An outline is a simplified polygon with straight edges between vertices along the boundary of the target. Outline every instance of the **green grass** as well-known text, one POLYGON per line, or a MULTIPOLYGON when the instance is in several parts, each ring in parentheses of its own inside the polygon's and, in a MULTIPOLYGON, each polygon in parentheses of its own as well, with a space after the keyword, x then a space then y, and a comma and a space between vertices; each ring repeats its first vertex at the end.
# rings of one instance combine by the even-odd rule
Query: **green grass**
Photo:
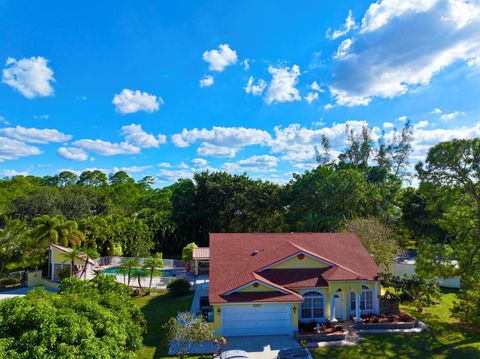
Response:
POLYGON ((413 306, 402 306, 403 310, 409 312, 425 323, 429 327, 428 331, 418 334, 378 334, 362 335, 362 342, 359 346, 336 348, 326 348, 313 351, 314 358, 337 358, 341 359, 370 358, 433 358, 437 359, 444 358, 480 358, 480 337, 464 332, 459 324, 452 319, 449 311, 456 297, 455 291, 443 292, 440 304, 425 308, 424 313, 416 313, 413 306))
POLYGON ((189 311, 192 300, 192 295, 178 298, 175 298, 165 292, 157 292, 147 296, 139 297, 132 300, 140 307, 147 320, 147 333, 144 339, 144 346, 137 353, 137 358, 142 359, 161 358, 166 357, 168 349, 168 345, 165 340, 165 330, 162 326, 173 316, 182 311, 189 311))
MULTIPOLYGON (((312 352, 315 358, 337 358, 342 359, 369 358, 373 359, 380 358, 431 358, 438 359, 443 358, 447 359, 460 358, 480 358, 480 337, 469 334, 461 330, 460 326, 451 318, 449 310, 456 298, 456 292, 451 291, 443 293, 440 304, 430 307, 426 307, 424 313, 416 313, 413 306, 402 306, 404 310, 411 313, 428 325, 429 331, 418 334, 389 334, 381 335, 377 334, 363 335, 363 340, 360 345, 351 347, 331 348, 318 349, 312 352)), ((149 296, 134 298, 133 301, 141 308, 147 319, 148 325, 148 332, 144 340, 144 347, 137 352, 137 358, 141 359, 166 358, 168 348, 164 338, 166 333, 162 326, 170 318, 180 311, 190 310, 192 295, 180 298, 174 298, 164 292, 158 292, 149 296)))

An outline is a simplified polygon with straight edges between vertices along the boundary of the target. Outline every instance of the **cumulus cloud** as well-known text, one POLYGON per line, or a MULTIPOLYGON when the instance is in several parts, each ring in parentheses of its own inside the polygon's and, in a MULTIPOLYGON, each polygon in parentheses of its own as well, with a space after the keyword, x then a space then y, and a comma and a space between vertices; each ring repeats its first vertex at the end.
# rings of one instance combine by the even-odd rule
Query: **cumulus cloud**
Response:
POLYGON ((89 159, 88 155, 83 149, 74 147, 61 147, 57 149, 57 151, 58 155, 64 158, 69 160, 80 161, 85 161, 89 159))
POLYGON ((384 122, 383 125, 384 128, 393 128, 396 126, 392 123, 390 122, 384 122))
POLYGON ((81 139, 73 142, 73 146, 84 150, 85 151, 89 151, 105 156, 109 156, 123 154, 136 154, 141 152, 141 148, 133 145, 126 142, 117 143, 113 143, 97 139, 98 140, 86 139, 81 139))
POLYGON ((214 83, 214 77, 211 75, 206 75, 201 79, 200 79, 199 83, 201 88, 208 87, 212 86, 214 83))
POLYGON ((162 144, 166 143, 166 136, 161 134, 157 135, 157 137, 144 131, 140 124, 133 124, 127 125, 121 128, 123 134, 127 142, 133 145, 143 148, 151 148, 153 147, 158 148, 162 144))
POLYGON ((171 167, 171 164, 168 162, 160 162, 162 163, 158 163, 157 166, 161 167, 165 167, 166 168, 171 167))
POLYGON ((315 81, 313 81, 311 85, 310 85, 307 87, 314 91, 321 93, 325 91, 319 86, 319 84, 315 81))
POLYGON ((158 174, 157 176, 160 181, 166 182, 175 181, 182 178, 191 178, 193 177, 193 173, 189 171, 183 170, 161 170, 158 174))
POLYGON ((438 108, 436 108, 429 113, 431 114, 441 114, 442 112, 442 110, 438 108))
POLYGON ((55 82, 53 70, 48 67, 48 60, 42 57, 32 57, 18 60, 11 58, 7 59, 3 74, 2 81, 6 84, 18 91, 24 96, 30 99, 37 97, 52 96, 54 91, 51 83, 55 82))
POLYGON ((272 77, 267 89, 265 99, 265 103, 270 104, 280 102, 288 102, 301 100, 301 97, 297 88, 295 87, 298 82, 298 78, 300 75, 300 69, 298 65, 294 65, 291 67, 277 67, 269 66, 268 70, 272 77))
POLYGON ((116 172, 123 171, 129 173, 138 173, 146 171, 154 167, 152 166, 149 165, 145 166, 137 166, 119 167, 114 167, 112 170, 112 172, 116 172))
POLYGON ((334 78, 329 87, 331 95, 339 105, 353 106, 358 105, 368 105, 373 98, 391 98, 404 94, 417 87, 428 85, 434 75, 456 62, 468 62, 480 56, 480 3, 476 1, 452 0, 428 0, 424 1, 406 0, 382 0, 370 5, 363 18, 361 28, 353 34, 352 38, 344 41, 339 47, 334 62, 334 78))
POLYGON ((141 111, 152 113, 158 110, 161 104, 163 104, 163 99, 154 95, 138 90, 123 89, 120 93, 115 95, 112 102, 115 106, 118 113, 125 114, 135 113, 141 111))
POLYGON ((29 145, 23 142, 18 140, 0 136, 0 163, 9 160, 13 160, 22 157, 42 154, 39 148, 29 145))
POLYGON ((423 121, 419 121, 418 123, 414 124, 414 129, 417 129, 427 127, 429 124, 429 122, 425 120, 421 120, 423 121))
POLYGON ((187 147, 194 143, 200 142, 202 146, 197 149, 197 153, 205 156, 232 157, 243 147, 253 145, 266 145, 271 138, 268 132, 261 130, 251 128, 237 127, 215 127, 209 130, 204 128, 200 130, 195 128, 191 130, 184 129, 181 133, 172 135, 172 142, 178 147, 187 147))
POLYGON ((14 169, 7 169, 2 171, 2 176, 10 177, 19 176, 28 176, 29 172, 27 171, 18 171, 14 169))
POLYGON ((227 170, 232 171, 236 171, 251 170, 257 172, 269 172, 274 171, 277 166, 279 160, 277 157, 269 155, 261 155, 259 156, 255 155, 246 159, 235 162, 227 162, 222 165, 227 170))
POLYGON ((208 161, 202 158, 196 158, 192 160, 191 163, 194 166, 206 166, 208 163, 208 161))
POLYGON ((319 97, 317 92, 309 92, 304 98, 306 102, 310 104, 318 99, 319 97))
POLYGON ((225 70, 225 68, 236 63, 238 58, 235 50, 231 49, 228 44, 221 44, 218 49, 209 50, 203 53, 203 60, 209 63, 209 69, 212 71, 216 71, 221 72, 225 70))
POLYGON ((457 111, 453 111, 455 112, 447 113, 446 113, 440 116, 440 119, 446 121, 453 120, 457 118, 459 116, 465 115, 465 112, 457 111))
POLYGON ((334 39, 336 39, 343 36, 347 34, 353 29, 357 28, 358 27, 353 17, 352 12, 353 11, 349 10, 346 20, 342 27, 336 30, 332 30, 331 28, 328 29, 326 34, 327 38, 334 39))
POLYGON ((247 94, 251 94, 255 96, 260 95, 262 94, 266 87, 266 81, 262 79, 259 79, 255 84, 254 81, 254 77, 250 76, 248 81, 247 84, 244 89, 247 94))
POLYGON ((27 128, 17 125, 16 127, 12 127, 0 129, 0 134, 10 138, 29 143, 34 143, 45 144, 51 142, 65 142, 71 139, 72 136, 63 133, 55 129, 47 129, 27 128))

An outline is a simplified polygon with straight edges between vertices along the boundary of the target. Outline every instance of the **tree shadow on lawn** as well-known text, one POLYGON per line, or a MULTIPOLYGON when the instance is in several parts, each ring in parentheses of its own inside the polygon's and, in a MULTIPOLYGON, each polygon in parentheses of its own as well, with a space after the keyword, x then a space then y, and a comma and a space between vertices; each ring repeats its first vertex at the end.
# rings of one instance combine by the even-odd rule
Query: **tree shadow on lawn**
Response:
POLYGON ((460 331, 449 323, 443 323, 435 318, 431 318, 428 323, 429 327, 428 331, 417 334, 366 334, 362 335, 362 341, 359 345, 350 347, 325 348, 314 351, 314 358, 328 357, 343 358, 417 358, 480 358, 480 338, 468 334, 460 331), (472 344, 476 344, 473 346, 468 346, 472 344))
POLYGON ((141 306, 145 302, 141 309, 147 321, 147 333, 144 338, 143 344, 144 346, 137 355, 140 358, 160 358, 168 355, 168 343, 166 339, 166 330, 162 327, 171 317, 175 317, 178 312, 186 311, 190 310, 193 295, 189 295, 182 297, 174 297, 168 293, 156 293, 154 297, 145 297, 137 299, 137 304, 141 306))

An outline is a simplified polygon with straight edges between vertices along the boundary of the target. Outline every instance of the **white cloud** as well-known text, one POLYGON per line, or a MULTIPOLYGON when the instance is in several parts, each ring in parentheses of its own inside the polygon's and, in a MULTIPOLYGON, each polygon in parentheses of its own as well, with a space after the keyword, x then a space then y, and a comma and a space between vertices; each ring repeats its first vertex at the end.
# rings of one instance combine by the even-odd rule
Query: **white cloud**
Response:
POLYGON ((313 81, 311 85, 310 85, 307 87, 314 91, 321 93, 325 91, 319 86, 319 84, 315 81, 313 81))
POLYGON ((334 108, 334 105, 330 103, 329 103, 325 105, 324 108, 325 110, 329 110, 334 108))
POLYGON ((398 117, 397 116, 396 121, 401 122, 406 122, 408 118, 406 115, 402 115, 398 117))
POLYGON ((193 173, 185 170, 161 170, 158 174, 158 180, 166 182, 175 181, 182 178, 191 178, 193 177, 193 173))
POLYGON ((161 167, 165 167, 166 168, 171 167, 171 164, 167 162, 160 162, 162 163, 158 163, 157 166, 161 167))
POLYGON ((383 125, 384 128, 393 128, 396 126, 392 123, 390 122, 384 122, 383 125))
POLYGON ((10 177, 19 176, 28 176, 29 172, 27 171, 19 171, 12 169, 2 170, 2 176, 10 177))
POLYGON ((190 167, 184 162, 182 160, 178 166, 178 168, 184 169, 188 169, 190 167))
POLYGON ((229 158, 235 157, 239 149, 240 148, 234 148, 226 146, 221 146, 213 145, 208 143, 204 143, 202 146, 197 149, 197 153, 200 155, 210 157, 231 157, 229 158))
POLYGON ((166 136, 161 134, 157 135, 157 137, 144 131, 140 124, 133 124, 127 125, 121 128, 123 134, 127 142, 133 145, 143 148, 151 148, 153 147, 158 148, 162 144, 166 143, 166 136))
POLYGON ((279 159, 276 157, 268 155, 261 155, 259 156, 255 155, 246 159, 235 162, 227 162, 223 164, 223 167, 228 170, 233 171, 251 170, 257 172, 267 172, 274 171, 277 166, 279 159))
POLYGON ((152 166, 149 165, 145 166, 133 166, 123 167, 117 168, 119 167, 114 167, 112 170, 112 172, 116 172, 123 171, 129 173, 138 173, 146 171, 154 167, 152 166))
POLYGON ((55 129, 46 129, 26 128, 18 125, 14 127, 0 129, 0 134, 10 138, 29 143, 34 143, 45 144, 51 142, 65 142, 71 139, 72 136, 63 133, 55 129))
POLYGON ((197 149, 197 153, 204 156, 231 157, 235 156, 238 150, 245 146, 256 145, 266 145, 271 138, 269 133, 265 131, 252 128, 236 127, 215 127, 210 130, 204 129, 199 130, 195 128, 191 130, 184 129, 181 133, 172 135, 172 142, 178 147, 187 147, 194 143, 200 142, 202 146, 197 149))
POLYGON ((50 117, 49 116, 48 114, 44 114, 42 115, 33 115, 33 119, 46 120, 50 117))
POLYGON ((244 70, 247 71, 250 69, 250 59, 244 59, 242 63, 244 67, 244 70))
POLYGON ((17 159, 22 157, 41 154, 40 149, 36 147, 28 145, 25 143, 17 140, 4 137, 0 137, 0 162, 4 162, 4 161, 17 159))
POLYGON ((83 149, 74 147, 61 147, 57 149, 58 156, 59 155, 64 158, 69 160, 80 161, 85 161, 89 159, 88 155, 83 149))
POLYGON ((272 75, 272 79, 269 84, 266 93, 265 100, 267 104, 270 104, 278 102, 288 102, 301 100, 298 89, 295 87, 298 82, 298 78, 300 75, 300 70, 298 65, 293 65, 292 68, 286 67, 277 67, 269 66, 268 71, 272 75))
POLYGON ((1 116, 0 117, 0 124, 5 124, 3 125, 9 126, 10 124, 10 123, 5 117, 1 116))
POLYGON ((282 156, 281 158, 282 160, 286 160, 292 162, 297 162, 301 163, 306 162, 313 162, 315 159, 315 152, 312 145, 312 148, 308 150, 295 151, 287 152, 286 155, 282 156))
POLYGON ((266 81, 262 79, 259 79, 255 85, 254 81, 254 77, 250 76, 247 84, 244 89, 247 94, 251 94, 255 96, 260 95, 262 94, 266 87, 266 81))
POLYGON ((208 161, 202 158, 196 158, 192 160, 191 163, 194 166, 206 166, 208 163, 208 161))
POLYGON ((336 39, 343 36, 347 34, 353 29, 357 28, 358 27, 353 17, 352 12, 353 11, 349 10, 347 17, 344 24, 343 24, 341 28, 333 31, 330 27, 327 31, 326 37, 332 39, 336 39))
POLYGON ((425 120, 421 120, 423 121, 420 121, 414 125, 414 129, 416 129, 414 130, 427 127, 429 124, 429 122, 425 120))
POLYGON ((205 51, 203 54, 203 60, 209 63, 209 69, 212 71, 217 71, 221 72, 225 70, 225 68, 236 63, 238 58, 235 50, 232 50, 228 44, 220 44, 218 50, 214 49, 215 50, 205 51))
POLYGON ((205 75, 201 80, 200 78, 199 84, 201 88, 208 87, 212 86, 214 83, 214 77, 211 75, 205 75))
POLYGON ((310 104, 318 99, 319 97, 317 92, 309 92, 304 98, 306 102, 310 104))
POLYGON ((116 106, 116 110, 118 113, 125 114, 135 113, 141 111, 152 113, 158 110, 161 104, 163 104, 163 99, 154 95, 138 90, 123 89, 119 94, 114 95, 112 103, 116 106))
POLYGON ((136 154, 141 152, 141 148, 133 145, 126 142, 116 143, 112 143, 107 141, 99 140, 84 139, 75 141, 72 145, 76 147, 80 148, 86 151, 90 151, 104 156, 109 156, 123 154, 136 154))
POLYGON ((441 114, 442 112, 442 110, 438 108, 436 108, 429 113, 431 114, 441 114))
POLYGON ((48 68, 48 60, 42 57, 32 57, 18 60, 9 57, 6 62, 6 66, 3 72, 3 77, 2 81, 18 91, 24 96, 30 99, 35 97, 52 96, 54 91, 51 83, 55 82, 52 69, 48 68))
POLYGON ((440 116, 440 119, 446 121, 453 120, 457 118, 459 116, 465 115, 465 112, 457 111, 453 111, 455 112, 447 113, 446 113, 440 116))
POLYGON ((363 18, 361 30, 353 34, 351 42, 342 42, 337 51, 337 56, 334 60, 334 78, 329 87, 332 96, 339 105, 353 106, 358 105, 368 105, 372 98, 391 98, 404 94, 417 87, 428 85, 434 75, 456 62, 468 62, 480 56, 480 3, 476 1, 452 0, 427 0, 423 1, 407 0, 381 0, 370 6, 363 18))

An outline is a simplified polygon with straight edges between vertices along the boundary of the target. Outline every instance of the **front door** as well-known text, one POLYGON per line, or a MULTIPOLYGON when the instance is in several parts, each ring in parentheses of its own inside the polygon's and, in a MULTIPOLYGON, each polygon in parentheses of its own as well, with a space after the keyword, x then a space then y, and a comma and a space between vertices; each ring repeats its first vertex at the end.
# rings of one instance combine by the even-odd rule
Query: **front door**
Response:
POLYGON ((343 319, 343 301, 344 303, 343 297, 343 293, 341 292, 337 292, 335 296, 335 315, 336 319, 343 319))

